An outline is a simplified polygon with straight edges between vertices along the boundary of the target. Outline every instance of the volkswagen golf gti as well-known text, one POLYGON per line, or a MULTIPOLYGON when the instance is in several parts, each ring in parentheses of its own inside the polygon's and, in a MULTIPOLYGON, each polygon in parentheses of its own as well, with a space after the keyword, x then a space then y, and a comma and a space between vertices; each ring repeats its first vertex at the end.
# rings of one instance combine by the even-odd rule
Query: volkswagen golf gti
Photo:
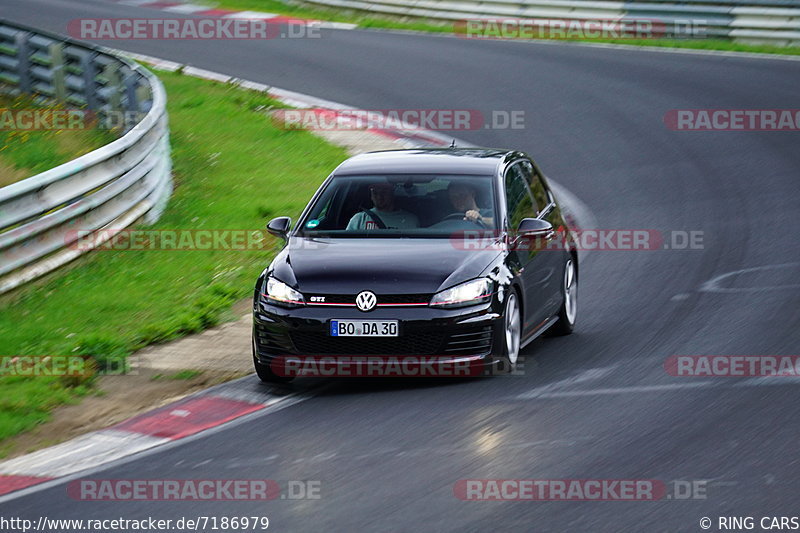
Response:
POLYGON ((337 167, 318 189, 293 228, 290 217, 278 217, 267 223, 268 232, 285 240, 285 246, 258 278, 254 295, 253 357, 256 374, 265 382, 287 381, 295 377, 286 362, 309 357, 323 358, 329 366, 351 365, 357 357, 390 357, 402 362, 405 370, 428 361, 470 365, 485 374, 508 372, 516 367, 521 348, 546 331, 557 336, 572 333, 577 313, 578 255, 568 236, 570 232, 545 177, 529 156, 517 151, 453 147, 448 149, 417 149, 374 152, 350 158, 337 167))

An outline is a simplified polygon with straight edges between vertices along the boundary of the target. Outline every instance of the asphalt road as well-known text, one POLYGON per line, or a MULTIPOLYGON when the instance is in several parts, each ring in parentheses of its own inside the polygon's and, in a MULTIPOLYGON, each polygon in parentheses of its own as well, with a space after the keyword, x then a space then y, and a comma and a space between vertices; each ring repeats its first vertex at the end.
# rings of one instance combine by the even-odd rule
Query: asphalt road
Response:
MULTIPOLYGON (((325 29, 321 38, 265 41, 128 41, 103 44, 182 62, 364 108, 461 108, 526 111, 525 129, 458 132, 458 136, 476 144, 518 148, 531 153, 545 171, 589 205, 601 228, 703 231, 702 250, 602 251, 593 253, 582 266, 577 333, 567 338, 537 340, 525 350, 524 376, 452 382, 333 382, 304 402, 92 474, 104 478, 255 478, 320 480, 322 499, 260 503, 75 503, 60 485, 0 504, 0 515, 88 518, 267 515, 277 531, 700 531, 699 518, 726 516, 796 515, 800 473, 795 380, 714 379, 705 381, 669 377, 662 365, 673 354, 795 355, 800 343, 800 261, 795 229, 800 227, 799 133, 672 132, 661 121, 666 111, 681 108, 799 108, 800 62, 513 42, 481 42, 443 37, 325 29), (709 480, 706 499, 648 502, 465 502, 454 497, 453 484, 466 478, 709 480), (700 289, 716 276, 752 268, 758 269, 722 280, 733 291, 709 292, 700 289)), ((158 12, 99 0, 3 0, 2 17, 64 33, 67 21, 79 17, 159 16, 158 12)))

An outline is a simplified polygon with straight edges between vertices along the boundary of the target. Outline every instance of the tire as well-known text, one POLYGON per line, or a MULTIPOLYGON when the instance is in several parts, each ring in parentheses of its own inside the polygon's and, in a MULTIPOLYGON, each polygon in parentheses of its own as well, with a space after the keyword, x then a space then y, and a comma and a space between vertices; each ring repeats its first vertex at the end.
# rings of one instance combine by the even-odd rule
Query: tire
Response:
POLYGON ((521 335, 521 318, 518 293, 512 288, 509 288, 509 294, 505 303, 503 315, 503 352, 500 358, 497 367, 497 372, 503 374, 512 372, 515 368, 519 358, 521 335))
POLYGON ((561 291, 562 291, 563 301, 558 314, 558 321, 551 326, 549 333, 554 336, 562 336, 571 334, 573 332, 577 316, 577 300, 578 276, 576 262, 572 255, 567 260, 565 264, 564 272, 561 291))
POLYGON ((253 362, 256 374, 261 381, 265 383, 275 384, 291 382, 294 378, 293 377, 281 376, 273 372, 269 365, 264 365, 257 360, 254 349, 253 352, 253 362))

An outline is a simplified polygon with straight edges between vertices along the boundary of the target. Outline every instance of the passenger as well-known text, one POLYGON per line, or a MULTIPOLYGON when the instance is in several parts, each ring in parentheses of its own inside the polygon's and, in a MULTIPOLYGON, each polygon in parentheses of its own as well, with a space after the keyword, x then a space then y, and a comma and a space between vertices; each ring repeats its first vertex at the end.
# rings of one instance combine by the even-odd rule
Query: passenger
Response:
POLYGON ((395 206, 394 186, 388 182, 372 183, 369 188, 371 200, 374 207, 366 211, 360 211, 351 218, 346 228, 348 230, 368 230, 379 229, 382 223, 388 229, 410 229, 419 227, 419 221, 416 215, 398 208, 395 206))

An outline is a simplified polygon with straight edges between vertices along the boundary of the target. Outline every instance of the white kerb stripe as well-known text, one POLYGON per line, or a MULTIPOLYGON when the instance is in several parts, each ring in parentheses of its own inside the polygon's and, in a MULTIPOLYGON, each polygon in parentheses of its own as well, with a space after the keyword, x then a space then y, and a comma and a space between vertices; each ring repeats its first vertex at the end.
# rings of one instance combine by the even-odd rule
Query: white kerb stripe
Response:
POLYGON ((48 477, 59 477, 108 463, 120 458, 169 442, 169 439, 155 437, 129 432, 109 429, 91 433, 46 449, 0 463, 0 474, 48 477))
POLYGON ((246 19, 268 19, 273 18, 278 16, 278 14, 261 12, 251 11, 243 11, 225 15, 222 18, 246 19))
POLYGON ((207 11, 210 9, 209 6, 204 6, 193 4, 182 4, 180 5, 167 7, 163 8, 164 11, 189 14, 202 11, 207 11))

